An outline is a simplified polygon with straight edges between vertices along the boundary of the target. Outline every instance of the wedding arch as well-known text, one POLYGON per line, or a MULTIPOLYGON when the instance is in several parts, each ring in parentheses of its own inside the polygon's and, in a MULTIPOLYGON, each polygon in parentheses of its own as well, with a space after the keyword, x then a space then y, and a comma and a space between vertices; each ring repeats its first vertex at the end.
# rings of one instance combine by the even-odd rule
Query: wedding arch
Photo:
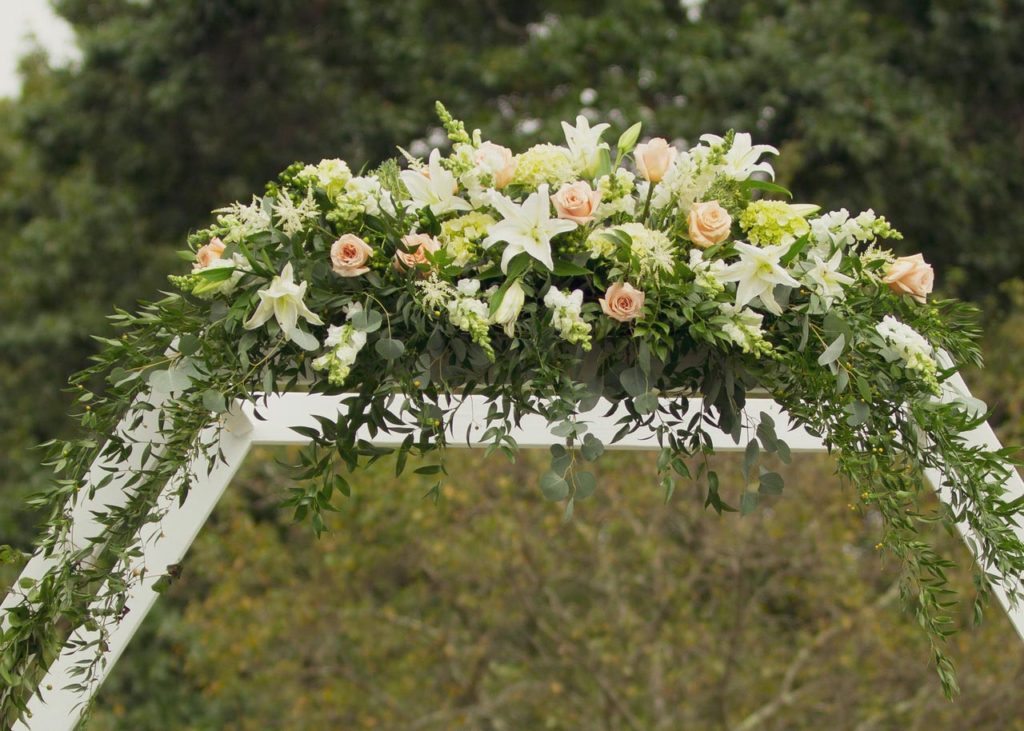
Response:
POLYGON ((405 170, 395 160, 357 176, 340 159, 290 167, 258 198, 218 210, 214 225, 189 237, 191 272, 170 278, 177 291, 111 319, 123 335, 104 339, 94 365, 73 378, 81 435, 46 445, 56 479, 44 501, 53 508, 38 548, 4 602, 0 616, 0 717, 22 729, 72 729, 171 576, 251 446, 277 444, 308 445, 285 503, 318 532, 362 465, 393 453, 398 474, 411 454, 439 457, 415 472, 444 479, 444 448, 463 445, 511 455, 520 447, 547 447, 552 467, 538 478, 541 495, 562 505, 567 518, 598 486, 587 466, 609 448, 656 451, 660 487, 670 500, 679 479, 693 481, 715 512, 756 510, 760 496, 782 493, 783 482, 766 457, 788 461, 793 451, 832 451, 840 477, 885 521, 880 545, 901 562, 903 600, 929 636, 939 677, 948 694, 956 691, 955 673, 941 646, 948 629, 947 561, 920 539, 918 525, 936 518, 920 501, 928 485, 939 492, 939 517, 959 530, 975 555, 979 587, 995 594, 1024 638, 1024 614, 1017 603, 1024 566, 1023 489, 1013 450, 1002 448, 956 371, 980 360, 974 310, 960 302, 931 298, 933 272, 920 255, 897 257, 880 243, 901 236, 871 210, 857 216, 769 198, 788 195, 762 156, 778 152, 745 134, 707 135, 687 151, 658 138, 638 145, 640 125, 625 130, 614 147, 601 140, 609 124, 563 123, 565 145, 541 143, 517 154, 466 129, 438 105, 452 144, 449 154, 431 150, 426 162, 403 150, 405 170), (725 491, 705 457, 719 450, 743 452, 744 485, 725 491))

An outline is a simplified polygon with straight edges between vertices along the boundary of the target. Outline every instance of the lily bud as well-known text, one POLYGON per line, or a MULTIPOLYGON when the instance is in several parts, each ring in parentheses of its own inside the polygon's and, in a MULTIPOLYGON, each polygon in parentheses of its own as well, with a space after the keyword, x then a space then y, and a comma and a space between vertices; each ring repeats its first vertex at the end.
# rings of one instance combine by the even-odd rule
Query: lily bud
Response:
POLYGON ((525 303, 525 293, 518 279, 505 290, 503 298, 491 318, 492 324, 503 325, 506 335, 512 337, 514 326, 525 303))

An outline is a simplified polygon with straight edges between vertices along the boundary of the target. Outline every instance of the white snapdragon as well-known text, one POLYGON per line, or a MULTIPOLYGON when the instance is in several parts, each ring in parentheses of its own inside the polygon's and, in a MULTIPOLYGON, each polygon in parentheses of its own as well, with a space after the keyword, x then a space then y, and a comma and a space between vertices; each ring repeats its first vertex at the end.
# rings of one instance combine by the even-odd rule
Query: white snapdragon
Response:
POLYGON ((875 329, 885 344, 880 353, 889 361, 901 360, 907 369, 919 372, 926 381, 935 384, 937 369, 937 365, 932 355, 934 350, 928 340, 910 326, 887 314, 875 329))
POLYGON ((490 341, 488 330, 490 323, 488 304, 476 297, 480 289, 480 281, 473 279, 461 279, 457 284, 455 291, 456 296, 448 301, 447 308, 449 319, 456 327, 470 334, 472 340, 483 349, 490 359, 494 360, 494 353, 490 341))
POLYGON ((772 352, 772 345, 764 338, 763 323, 763 315, 747 308, 738 307, 730 303, 722 303, 719 307, 722 317, 718 318, 722 333, 745 353, 764 355, 772 352))
POLYGON ((551 287, 545 295, 543 302, 552 312, 552 325, 567 342, 580 345, 586 351, 591 350, 591 325, 584 320, 581 313, 583 298, 583 292, 579 289, 567 292, 551 287))
MULTIPOLYGON (((351 324, 347 322, 341 326, 329 326, 327 337, 324 342, 324 346, 328 351, 312 361, 312 369, 328 372, 328 383, 339 387, 344 384, 359 353, 366 344, 367 336, 365 332, 358 330, 351 324)), ((354 314, 362 310, 360 303, 354 303, 347 308, 347 320, 351 320, 354 314)))

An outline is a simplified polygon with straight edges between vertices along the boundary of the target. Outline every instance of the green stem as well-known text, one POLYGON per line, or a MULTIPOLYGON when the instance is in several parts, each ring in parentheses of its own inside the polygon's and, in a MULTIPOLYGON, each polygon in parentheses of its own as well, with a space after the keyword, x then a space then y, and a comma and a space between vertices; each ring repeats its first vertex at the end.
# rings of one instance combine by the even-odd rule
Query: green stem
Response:
POLYGON ((648 216, 654 188, 656 187, 656 183, 652 182, 649 185, 648 191, 645 202, 642 217, 645 223, 647 223, 648 216))

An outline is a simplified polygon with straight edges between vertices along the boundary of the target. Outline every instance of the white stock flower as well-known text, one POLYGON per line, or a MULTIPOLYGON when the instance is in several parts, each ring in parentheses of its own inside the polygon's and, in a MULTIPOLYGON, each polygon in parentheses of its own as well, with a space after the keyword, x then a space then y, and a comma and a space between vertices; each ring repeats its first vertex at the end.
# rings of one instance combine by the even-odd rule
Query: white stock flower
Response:
POLYGON ((927 381, 931 382, 937 388, 934 382, 938 366, 932 356, 934 350, 931 344, 919 333, 910 326, 887 314, 876 326, 876 331, 886 345, 880 353, 889 361, 901 360, 908 369, 919 371, 927 381))
MULTIPOLYGON (((766 153, 778 155, 778 151, 775 147, 768 145, 753 145, 751 135, 747 133, 735 133, 732 145, 724 155, 724 159, 719 171, 726 176, 738 181, 747 180, 754 172, 764 172, 774 180, 774 170, 768 161, 759 162, 759 158, 766 153)), ((712 146, 724 144, 724 138, 711 134, 704 134, 700 139, 712 146)))
POLYGON ((721 327, 724 334, 745 353, 763 354, 771 351, 773 346, 764 339, 763 324, 763 315, 747 308, 741 308, 729 303, 722 303, 719 307, 720 311, 724 317, 721 327))
POLYGON ((471 206, 467 201, 457 195, 457 184, 455 175, 441 166, 440 152, 435 148, 430 154, 428 168, 429 176, 417 170, 403 170, 400 175, 417 209, 428 207, 435 216, 449 212, 470 210, 471 206))
POLYGON ((722 271, 718 278, 722 282, 737 282, 735 307, 742 307, 755 298, 759 298, 765 309, 776 315, 782 314, 782 308, 774 297, 773 290, 776 285, 799 287, 799 283, 780 264, 781 257, 788 251, 789 247, 784 245, 761 247, 739 242, 734 245, 740 253, 740 259, 722 271))
POLYGON ((573 126, 566 122, 561 123, 573 163, 578 172, 588 171, 595 166, 602 148, 608 148, 607 144, 600 141, 602 134, 611 126, 605 122, 591 127, 587 119, 580 114, 576 119, 576 125, 573 126))
POLYGON ((280 275, 275 276, 268 287, 258 292, 260 303, 251 317, 244 324, 244 329, 251 330, 259 327, 274 317, 286 338, 298 342, 294 336, 298 332, 297 323, 300 316, 312 325, 323 325, 322 319, 308 309, 303 300, 307 287, 307 282, 295 283, 292 265, 289 261, 282 270, 280 275))
POLYGON ((545 295, 543 302, 552 312, 552 327, 559 332, 560 336, 568 342, 581 345, 584 350, 591 350, 591 325, 584 320, 581 313, 583 298, 583 292, 579 289, 574 290, 570 293, 551 287, 545 295))
POLYGON ((492 195, 491 202, 495 209, 503 216, 503 220, 492 226, 482 245, 486 249, 500 242, 506 243, 501 262, 502 271, 507 272, 508 263, 518 254, 525 252, 543 264, 550 270, 554 268, 551 252, 550 241, 555 235, 575 229, 578 225, 571 221, 551 217, 548 185, 543 184, 520 205, 500 193, 492 195))

